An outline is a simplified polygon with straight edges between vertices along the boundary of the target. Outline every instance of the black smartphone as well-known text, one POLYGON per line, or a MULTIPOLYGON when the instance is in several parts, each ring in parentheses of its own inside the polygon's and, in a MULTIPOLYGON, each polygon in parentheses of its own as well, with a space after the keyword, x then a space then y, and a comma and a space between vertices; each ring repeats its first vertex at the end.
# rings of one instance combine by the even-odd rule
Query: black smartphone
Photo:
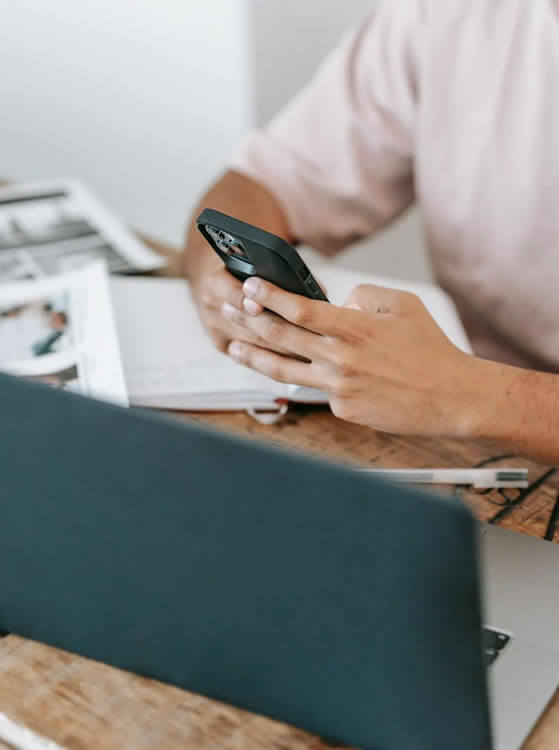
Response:
POLYGON ((329 301, 295 248, 280 237, 212 209, 204 209, 197 219, 198 228, 207 241, 224 262, 230 273, 242 281, 254 275, 264 279, 287 291, 322 301, 329 301))

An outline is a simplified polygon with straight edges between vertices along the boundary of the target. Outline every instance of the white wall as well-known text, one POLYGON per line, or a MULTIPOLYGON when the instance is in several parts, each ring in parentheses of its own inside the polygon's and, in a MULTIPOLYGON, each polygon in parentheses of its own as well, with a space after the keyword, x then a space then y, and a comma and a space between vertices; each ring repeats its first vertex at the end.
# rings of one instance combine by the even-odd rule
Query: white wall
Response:
MULTIPOLYGON (((373 8, 375 0, 0 0, 0 175, 21 179, 55 176, 80 176, 131 225, 177 244, 181 240, 186 217, 206 184, 215 176, 241 136, 255 121, 263 123, 308 79, 317 65, 343 32, 373 8)), ((344 255, 339 262, 391 275, 422 279, 428 275, 416 214, 410 215, 399 228, 344 255)))
POLYGON ((376 0, 250 0, 253 41, 252 54, 256 95, 256 114, 259 123, 264 123, 291 97, 312 74, 320 61, 336 43, 342 34, 360 21, 374 6, 376 0))
MULTIPOLYGON (((252 29, 254 42, 252 47, 257 121, 263 124, 308 80, 321 60, 345 31, 360 21, 374 6, 377 0, 283 0, 275 2, 268 0, 251 0, 252 29)), ((418 212, 412 211, 395 225, 372 241, 367 241, 338 257, 335 261, 362 270, 369 270, 384 275, 423 280, 432 277, 424 246, 418 212)))
POLYGON ((248 19, 246 0, 0 0, 0 174, 18 179, 54 176, 80 176, 132 225, 178 243, 188 213, 203 186, 213 177, 253 118, 251 89, 249 84, 248 19))

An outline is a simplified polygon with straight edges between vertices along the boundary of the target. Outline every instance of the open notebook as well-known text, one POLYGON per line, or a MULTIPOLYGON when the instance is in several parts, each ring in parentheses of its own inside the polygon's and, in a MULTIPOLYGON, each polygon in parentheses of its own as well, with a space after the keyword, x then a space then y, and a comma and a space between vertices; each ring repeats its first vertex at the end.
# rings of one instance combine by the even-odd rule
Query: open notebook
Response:
MULTIPOLYGON (((279 404, 291 401, 310 403, 324 403, 328 400, 323 393, 311 389, 281 384, 236 364, 225 355, 216 352, 201 326, 186 282, 179 280, 144 278, 111 278, 111 285, 115 315, 130 403, 140 406, 195 411, 260 410, 277 410, 279 404)), ((361 274, 333 266, 317 267, 316 274, 328 291, 329 299, 336 304, 343 304, 354 287, 365 282, 412 291, 418 294, 451 341, 464 351, 470 351, 469 342, 452 302, 445 293, 433 285, 404 282, 361 274)))

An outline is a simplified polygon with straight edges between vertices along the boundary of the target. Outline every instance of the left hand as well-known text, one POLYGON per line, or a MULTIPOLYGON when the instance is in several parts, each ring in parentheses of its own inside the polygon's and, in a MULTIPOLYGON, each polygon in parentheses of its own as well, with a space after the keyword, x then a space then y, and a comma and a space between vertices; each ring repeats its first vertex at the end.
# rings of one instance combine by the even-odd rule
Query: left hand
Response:
POLYGON ((477 416, 482 406, 480 392, 484 377, 483 362, 460 351, 445 336, 418 297, 412 294, 369 285, 357 286, 343 308, 286 292, 261 279, 251 278, 244 283, 243 311, 225 303, 221 313, 227 320, 245 328, 267 343, 270 349, 281 347, 298 355, 307 361, 280 355, 267 349, 237 340, 229 344, 228 353, 235 360, 278 381, 316 388, 327 393, 333 413, 340 418, 386 432, 396 433, 466 437, 475 432, 477 416))

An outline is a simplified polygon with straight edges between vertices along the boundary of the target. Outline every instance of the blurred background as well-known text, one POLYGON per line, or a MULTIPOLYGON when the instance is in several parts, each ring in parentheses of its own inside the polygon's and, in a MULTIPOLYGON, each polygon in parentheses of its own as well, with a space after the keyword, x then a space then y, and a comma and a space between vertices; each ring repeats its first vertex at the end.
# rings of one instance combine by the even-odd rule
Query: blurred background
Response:
MULTIPOLYGON (((344 31, 359 22, 375 5, 375 0, 89 0, 0 0, 0 175, 18 180, 51 177, 75 177, 84 180, 106 204, 134 227, 178 246, 182 241, 186 219, 205 187, 219 172, 243 135, 250 129, 266 122, 307 80, 344 31)), ((393 228, 345 253, 335 262, 381 274, 420 280, 430 278, 417 212, 411 212, 393 228)))

